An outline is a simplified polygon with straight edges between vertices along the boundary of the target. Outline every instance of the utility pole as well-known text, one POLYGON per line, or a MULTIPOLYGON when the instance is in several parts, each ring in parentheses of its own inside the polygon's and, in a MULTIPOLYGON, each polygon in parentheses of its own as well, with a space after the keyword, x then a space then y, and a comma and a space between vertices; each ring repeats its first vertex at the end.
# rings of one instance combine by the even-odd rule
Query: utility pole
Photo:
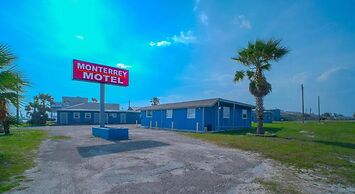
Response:
POLYGON ((303 84, 301 84, 301 88, 302 100, 302 122, 303 124, 305 119, 304 114, 304 89, 303 84))
MULTIPOLYGON (((17 82, 16 89, 16 119, 18 125, 20 121, 19 120, 19 85, 17 82)), ((17 79, 19 79, 19 77, 17 74, 17 79)))
POLYGON ((320 96, 318 96, 318 115, 319 123, 321 121, 320 110, 320 96))

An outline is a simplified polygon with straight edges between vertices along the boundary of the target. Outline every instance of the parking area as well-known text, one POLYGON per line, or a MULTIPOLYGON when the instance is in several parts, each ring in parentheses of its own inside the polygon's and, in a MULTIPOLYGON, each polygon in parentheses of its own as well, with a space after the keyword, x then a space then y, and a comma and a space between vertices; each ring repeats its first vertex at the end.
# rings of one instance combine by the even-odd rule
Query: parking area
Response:
POLYGON ((268 177, 271 172, 276 172, 269 161, 263 160, 253 154, 220 147, 184 136, 177 132, 139 128, 134 125, 124 125, 129 128, 130 140, 113 142, 91 136, 91 126, 64 126, 42 127, 43 130, 48 130, 50 135, 61 136, 70 136, 70 139, 48 139, 41 146, 37 167, 26 172, 26 176, 32 180, 23 185, 23 190, 13 192, 18 193, 248 193, 252 192, 261 193, 266 192, 258 183, 256 178, 268 177))

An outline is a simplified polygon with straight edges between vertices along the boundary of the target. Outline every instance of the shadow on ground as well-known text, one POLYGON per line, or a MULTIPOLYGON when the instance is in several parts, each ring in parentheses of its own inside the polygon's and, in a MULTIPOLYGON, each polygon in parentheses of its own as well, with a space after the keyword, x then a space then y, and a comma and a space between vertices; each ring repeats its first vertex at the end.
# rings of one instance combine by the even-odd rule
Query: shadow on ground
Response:
POLYGON ((80 155, 85 158, 97 156, 124 152, 138 150, 152 148, 164 146, 170 145, 169 144, 157 141, 149 140, 143 140, 141 141, 140 141, 118 142, 113 144, 97 145, 93 146, 79 147, 77 148, 80 155))

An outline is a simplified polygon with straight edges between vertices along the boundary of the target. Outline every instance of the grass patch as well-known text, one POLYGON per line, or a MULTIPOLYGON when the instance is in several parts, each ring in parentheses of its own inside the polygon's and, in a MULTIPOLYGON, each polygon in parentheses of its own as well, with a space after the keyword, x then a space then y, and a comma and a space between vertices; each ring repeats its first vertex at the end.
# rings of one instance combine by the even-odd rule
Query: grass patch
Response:
POLYGON ((224 146, 257 152, 267 157, 298 168, 309 169, 319 172, 328 177, 328 180, 333 183, 351 184, 355 184, 355 122, 325 122, 321 123, 315 122, 308 122, 304 124, 295 122, 276 122, 278 123, 264 124, 267 132, 277 135, 271 138, 246 135, 248 133, 255 133, 255 128, 216 133, 198 134, 186 134, 186 135, 205 140, 224 146))
POLYGON ((4 192, 13 188, 19 185, 21 181, 26 178, 22 174, 25 170, 31 168, 34 164, 34 159, 37 157, 39 146, 43 140, 47 137, 47 132, 40 130, 30 130, 12 129, 10 135, 0 135, 0 193, 4 192))
POLYGON ((280 193, 297 194, 301 194, 301 192, 296 189, 288 184, 278 182, 274 181, 258 180, 259 183, 264 186, 267 190, 272 192, 273 193, 280 193))
POLYGON ((69 136, 50 136, 49 138, 53 140, 69 140, 72 138, 69 136))

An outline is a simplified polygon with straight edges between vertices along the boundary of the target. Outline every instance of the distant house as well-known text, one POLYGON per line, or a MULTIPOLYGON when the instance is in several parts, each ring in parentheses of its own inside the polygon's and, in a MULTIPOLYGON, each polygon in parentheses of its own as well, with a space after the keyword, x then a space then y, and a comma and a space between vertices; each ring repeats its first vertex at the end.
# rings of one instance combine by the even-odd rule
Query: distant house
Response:
MULTIPOLYGON (((281 121, 281 110, 279 109, 268 109, 270 110, 265 110, 263 113, 263 122, 266 123, 272 123, 274 121, 281 121)), ((256 113, 254 109, 252 112, 252 120, 253 122, 257 122, 256 113)))
POLYGON ((173 103, 150 106, 141 108, 141 125, 148 128, 158 128, 174 130, 191 131, 197 132, 214 131, 218 131, 242 128, 251 128, 251 110, 255 106, 247 104, 223 99, 218 98, 209 99, 192 101, 173 103))
MULTIPOLYGON (((60 109, 57 109, 57 125, 64 125, 87 124, 99 124, 99 103, 84 102, 70 106, 66 106, 60 109)), ((120 110, 119 104, 105 104, 105 118, 106 124, 131 124, 140 123, 140 112, 136 111, 124 111, 120 110)))
POLYGON ((88 103, 88 98, 80 97, 69 97, 63 96, 61 102, 54 102, 51 106, 51 110, 52 112, 56 112, 58 109, 62 109, 62 108, 71 106, 83 103, 88 103))

